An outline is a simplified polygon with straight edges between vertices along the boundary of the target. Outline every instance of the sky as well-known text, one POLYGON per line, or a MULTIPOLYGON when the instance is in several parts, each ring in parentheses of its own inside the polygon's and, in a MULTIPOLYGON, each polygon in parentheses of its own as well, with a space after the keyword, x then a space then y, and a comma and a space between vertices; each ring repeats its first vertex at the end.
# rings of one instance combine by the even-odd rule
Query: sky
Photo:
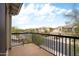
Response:
MULTIPOLYGON (((33 28, 46 27, 50 27, 54 28, 60 26, 64 26, 66 21, 69 19, 63 15, 66 13, 68 13, 72 12, 72 11, 74 4, 70 3, 24 3, 22 6, 22 7, 18 15, 12 16, 12 26, 23 29, 33 28)), ((76 4, 78 5, 74 8, 78 8, 79 4, 76 4)))
POLYGON ((13 3, 14 2, 15 3, 19 2, 17 3, 23 3, 21 2, 26 3, 78 3, 79 1, 77 0, 0 0, 0 2, 2 2, 13 3))

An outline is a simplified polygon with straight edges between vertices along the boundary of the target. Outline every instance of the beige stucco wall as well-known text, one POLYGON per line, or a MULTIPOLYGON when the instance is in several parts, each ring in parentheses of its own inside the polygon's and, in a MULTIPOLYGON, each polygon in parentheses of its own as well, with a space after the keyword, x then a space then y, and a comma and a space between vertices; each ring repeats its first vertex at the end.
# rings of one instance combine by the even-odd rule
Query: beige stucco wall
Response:
MULTIPOLYGON (((12 21, 11 16, 12 16, 10 7, 13 7, 9 4, 4 3, 0 3, 0 55, 8 55, 9 49, 10 47, 11 49, 11 19, 12 21)), ((15 10, 14 9, 14 11, 15 11, 15 10)))
MULTIPOLYGON (((11 48, 11 24, 13 24, 11 22, 12 21, 12 15, 13 15, 13 13, 11 13, 12 11, 11 7, 12 7, 11 4, 6 4, 6 45, 7 45, 6 55, 8 55, 8 53, 11 48)), ((17 10, 20 10, 19 8, 17 8, 17 10)), ((17 14, 20 12, 16 11, 17 12, 17 14)), ((15 10, 13 12, 15 12, 15 10)), ((18 7, 19 7, 19 6, 18 7)))
POLYGON ((11 48, 11 16, 9 6, 9 4, 6 4, 6 38, 7 42, 6 40, 7 44, 6 42, 7 48, 6 52, 8 56, 9 48, 11 48))

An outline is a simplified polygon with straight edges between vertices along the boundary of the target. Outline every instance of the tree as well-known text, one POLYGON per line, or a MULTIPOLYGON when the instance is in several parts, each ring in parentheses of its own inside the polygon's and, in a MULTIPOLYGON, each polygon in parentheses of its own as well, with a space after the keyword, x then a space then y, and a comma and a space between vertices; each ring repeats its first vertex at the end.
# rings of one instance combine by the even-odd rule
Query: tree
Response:
POLYGON ((72 24, 74 27, 73 26, 74 30, 74 31, 76 34, 79 33, 79 10, 77 9, 76 8, 76 4, 74 4, 73 7, 74 7, 71 12, 67 13, 65 13, 65 16, 69 18, 71 18, 69 22, 68 20, 66 24, 72 24))
POLYGON ((48 28, 51 30, 48 32, 52 32, 53 30, 53 28, 48 28))
POLYGON ((11 30, 12 33, 16 33, 23 32, 25 31, 22 29, 20 29, 15 27, 12 27, 11 30))

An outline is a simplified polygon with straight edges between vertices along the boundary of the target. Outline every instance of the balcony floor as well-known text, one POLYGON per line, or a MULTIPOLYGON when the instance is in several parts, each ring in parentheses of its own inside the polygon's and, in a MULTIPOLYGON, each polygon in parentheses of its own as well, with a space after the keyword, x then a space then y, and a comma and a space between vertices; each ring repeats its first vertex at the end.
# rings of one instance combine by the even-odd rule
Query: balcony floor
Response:
POLYGON ((44 50, 40 48, 36 45, 32 43, 28 44, 26 44, 14 47, 9 51, 9 56, 53 56, 53 55, 44 50))

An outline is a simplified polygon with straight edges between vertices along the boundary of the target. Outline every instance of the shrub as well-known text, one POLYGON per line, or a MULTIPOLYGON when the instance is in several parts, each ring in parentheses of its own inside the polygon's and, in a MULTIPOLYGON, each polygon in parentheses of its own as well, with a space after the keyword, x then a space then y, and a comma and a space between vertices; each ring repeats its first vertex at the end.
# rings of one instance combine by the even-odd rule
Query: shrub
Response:
POLYGON ((43 42, 44 41, 42 36, 40 35, 33 34, 33 42, 38 45, 41 45, 43 42))
POLYGON ((32 40, 31 35, 27 35, 29 36, 26 36, 25 40, 24 38, 24 43, 32 43, 32 40))
POLYGON ((32 43, 32 39, 24 39, 24 43, 27 44, 28 43, 32 43))

